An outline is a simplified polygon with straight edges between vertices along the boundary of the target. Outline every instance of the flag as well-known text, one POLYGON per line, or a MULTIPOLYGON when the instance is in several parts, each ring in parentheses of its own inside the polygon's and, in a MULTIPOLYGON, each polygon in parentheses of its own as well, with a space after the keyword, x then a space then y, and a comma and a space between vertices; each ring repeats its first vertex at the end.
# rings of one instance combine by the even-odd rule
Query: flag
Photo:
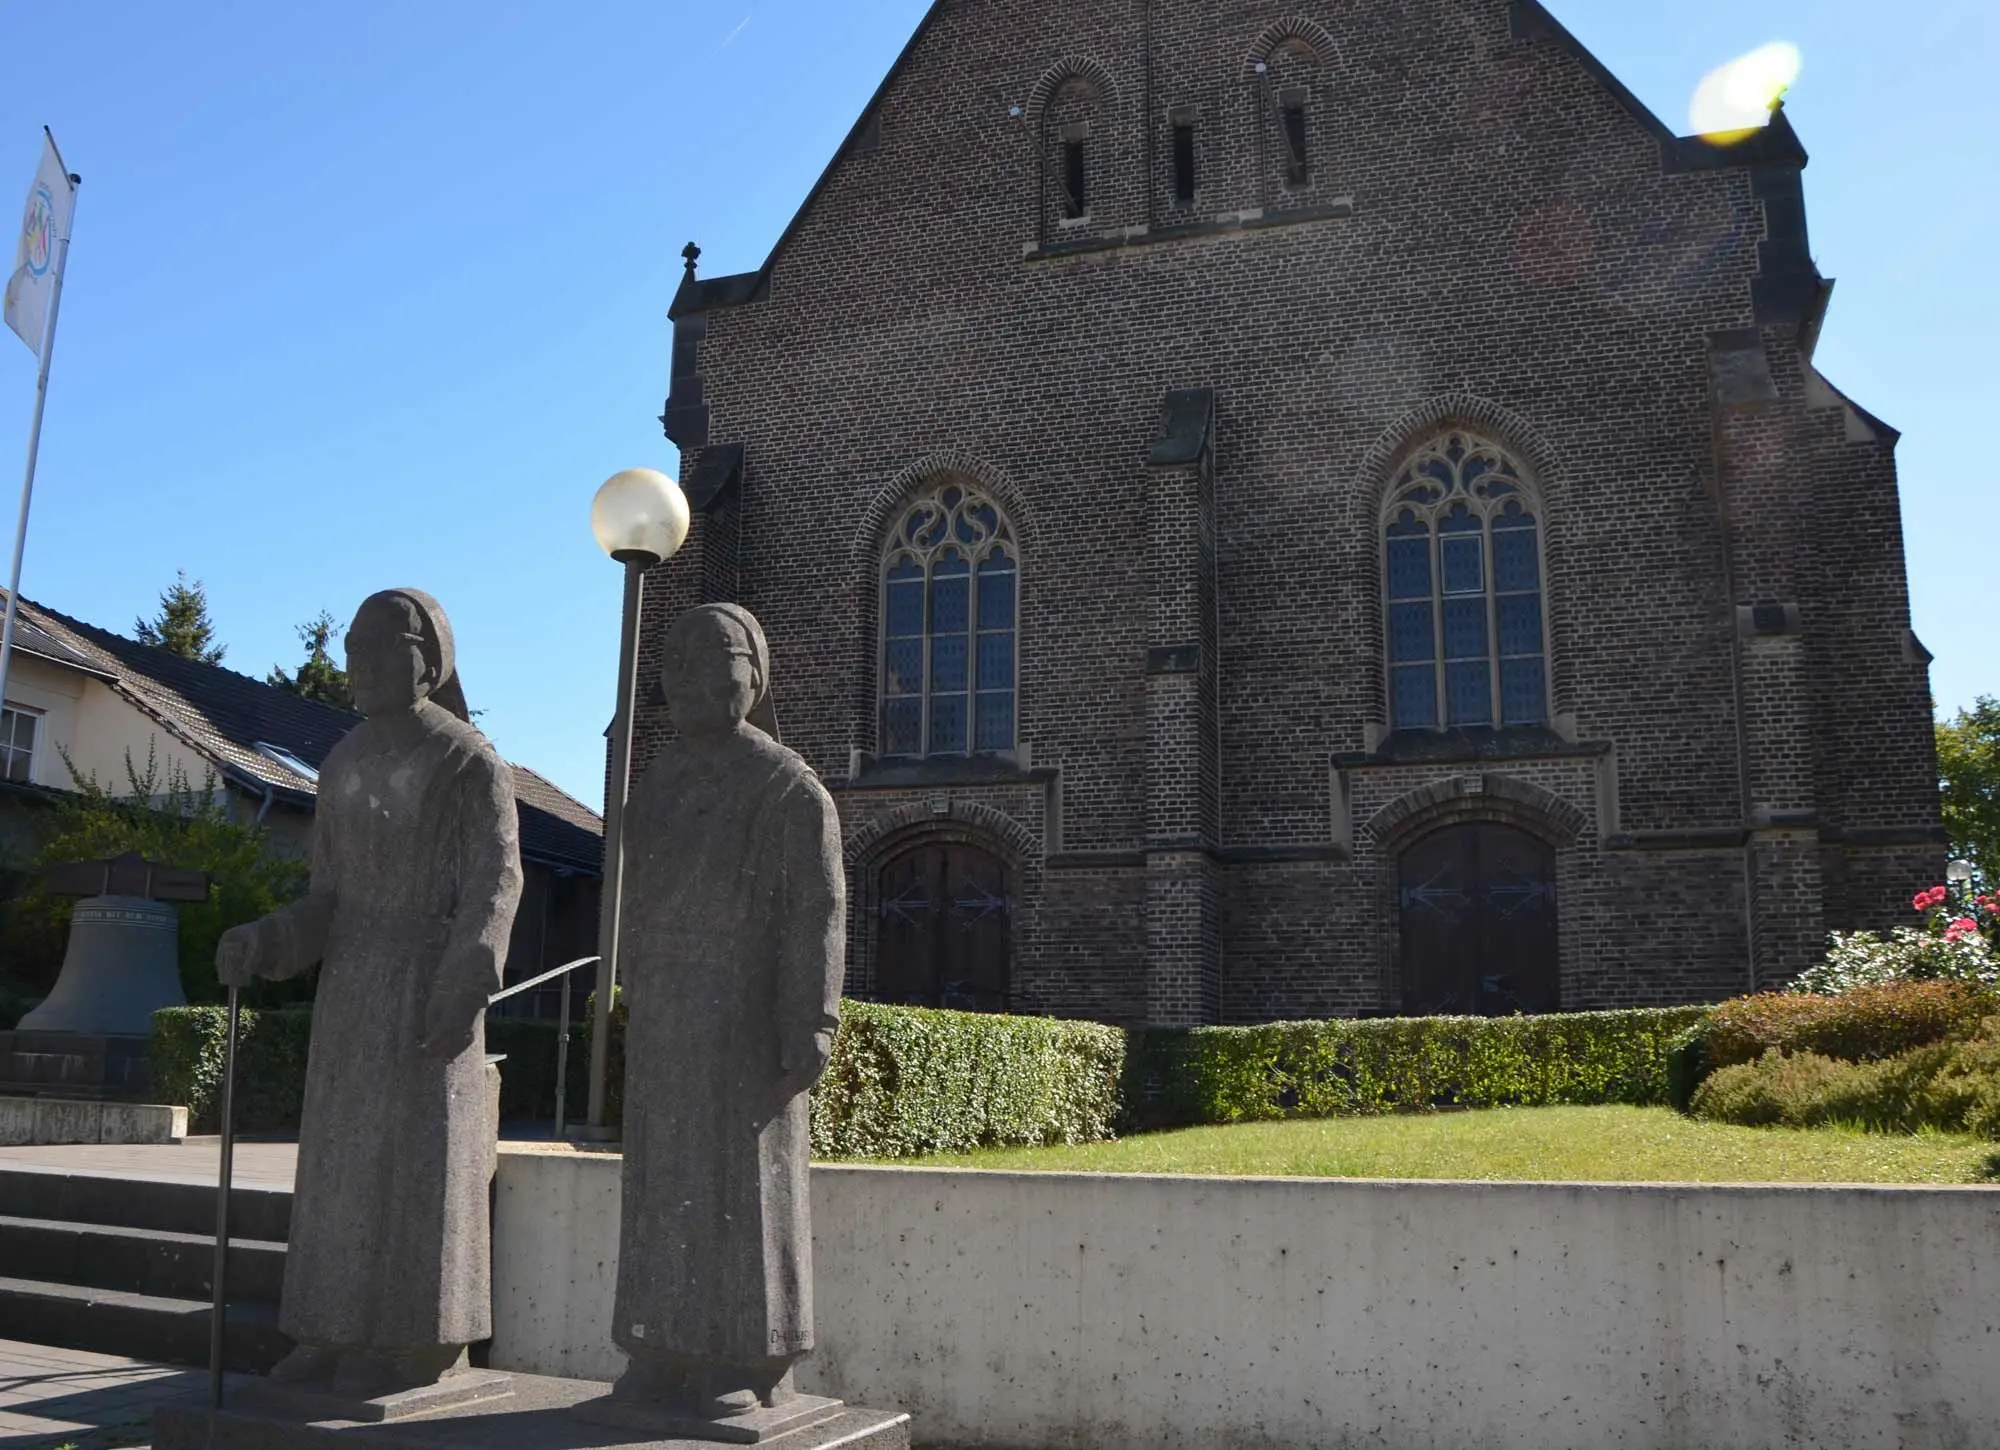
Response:
POLYGON ((59 243, 68 238, 75 193, 52 138, 45 130, 45 149, 27 200, 14 267, 4 290, 4 321, 37 355, 41 356, 50 301, 55 285, 59 243))

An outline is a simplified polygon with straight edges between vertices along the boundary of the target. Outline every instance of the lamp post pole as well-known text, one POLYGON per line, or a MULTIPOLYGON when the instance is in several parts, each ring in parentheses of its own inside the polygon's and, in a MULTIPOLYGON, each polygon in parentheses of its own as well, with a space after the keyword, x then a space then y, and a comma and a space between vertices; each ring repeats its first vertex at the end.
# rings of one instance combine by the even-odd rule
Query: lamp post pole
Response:
POLYGON ((599 951, 591 1042, 591 1068, 586 1135, 596 1139, 611 1135, 606 1123, 610 1032, 614 993, 618 978, 618 944, 622 897, 622 815, 629 787, 636 698, 637 633, 643 602, 645 571, 656 559, 647 552, 620 549, 614 556, 625 567, 616 709, 613 723, 610 765, 604 813, 604 841, 599 920, 599 951))
POLYGON ((607 1122, 609 1063, 613 1000, 620 974, 618 954, 622 898, 622 820, 629 790, 636 706, 637 638, 641 621, 646 570, 672 556, 687 538, 691 518, 685 497, 673 481, 653 469, 629 469, 615 475, 601 486, 591 506, 591 526, 598 545, 624 569, 616 711, 614 716, 604 815, 604 840, 599 919, 599 956, 591 1036, 590 1077, 587 1117, 579 1137, 605 1141, 618 1135, 607 1122))

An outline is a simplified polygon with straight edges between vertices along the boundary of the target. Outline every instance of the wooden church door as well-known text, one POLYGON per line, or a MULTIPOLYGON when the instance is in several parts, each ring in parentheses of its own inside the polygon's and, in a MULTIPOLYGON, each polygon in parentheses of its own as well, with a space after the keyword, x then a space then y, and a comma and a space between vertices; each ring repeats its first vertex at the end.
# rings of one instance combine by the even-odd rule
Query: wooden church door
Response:
POLYGON ((1401 968, 1405 1011, 1413 1015, 1453 1014, 1480 1015, 1554 1011, 1559 1007, 1554 850, 1525 831, 1498 823, 1480 822, 1445 828, 1419 840, 1400 859, 1401 968))
POLYGON ((1005 1012, 1008 1002, 1010 890, 1005 866, 996 856, 962 841, 923 844, 893 858, 880 869, 879 886, 880 919, 877 948, 876 992, 883 1001, 963 1010, 1005 1012))

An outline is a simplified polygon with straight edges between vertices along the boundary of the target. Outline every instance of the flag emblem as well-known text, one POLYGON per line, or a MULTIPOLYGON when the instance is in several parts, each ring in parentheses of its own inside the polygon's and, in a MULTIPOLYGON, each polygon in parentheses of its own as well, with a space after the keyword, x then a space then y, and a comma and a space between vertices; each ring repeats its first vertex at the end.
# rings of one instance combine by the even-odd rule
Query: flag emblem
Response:
POLYGON ((49 188, 38 181, 31 191, 23 223, 24 264, 32 277, 39 278, 47 272, 54 259, 56 219, 55 200, 49 188))

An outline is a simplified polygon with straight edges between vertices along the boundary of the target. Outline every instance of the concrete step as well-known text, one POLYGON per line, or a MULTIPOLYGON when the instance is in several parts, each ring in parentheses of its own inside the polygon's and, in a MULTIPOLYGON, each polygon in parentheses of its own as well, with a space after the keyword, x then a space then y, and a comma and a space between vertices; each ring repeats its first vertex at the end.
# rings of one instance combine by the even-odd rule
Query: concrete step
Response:
MULTIPOLYGON (((215 1188, 209 1185, 156 1182, 139 1179, 0 1168, 0 1215, 54 1222, 109 1225, 190 1234, 214 1235, 215 1188)), ((288 1238, 291 1194, 287 1191, 236 1187, 230 1197, 232 1240, 240 1238, 282 1243, 288 1238)))
MULTIPOLYGON (((0 1215, 0 1277, 187 1299, 206 1299, 212 1296, 214 1237, 149 1229, 40 1220, 0 1215)), ((277 1304, 281 1293, 286 1245, 232 1237, 228 1268, 228 1286, 232 1301, 277 1304)))
MULTIPOLYGON (((210 1305, 204 1301, 0 1277, 0 1338, 190 1366, 207 1365, 210 1345, 210 1305)), ((264 1374, 291 1349, 291 1342, 276 1328, 276 1311, 267 1304, 231 1304, 225 1339, 225 1366, 240 1372, 264 1374)))

